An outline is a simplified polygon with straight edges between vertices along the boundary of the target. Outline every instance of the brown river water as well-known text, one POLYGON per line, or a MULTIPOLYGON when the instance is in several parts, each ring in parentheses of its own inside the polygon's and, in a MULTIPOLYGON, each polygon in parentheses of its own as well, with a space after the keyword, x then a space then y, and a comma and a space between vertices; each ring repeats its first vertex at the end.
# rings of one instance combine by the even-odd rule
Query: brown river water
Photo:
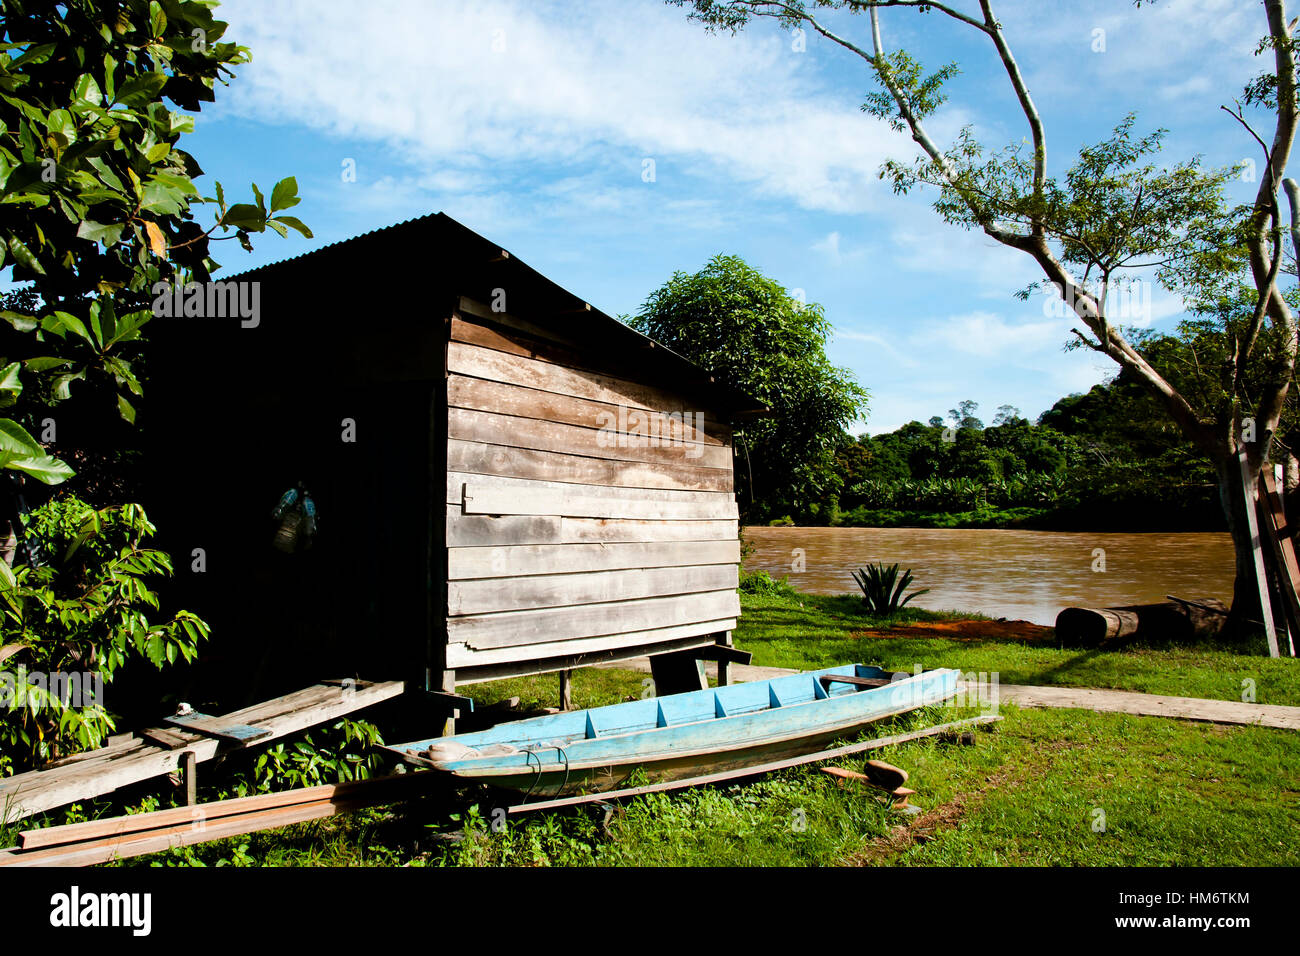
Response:
POLYGON ((746 527, 743 535, 756 548, 744 564, 750 570, 764 569, 776 577, 788 576, 790 583, 801 590, 822 594, 860 593, 850 572, 869 563, 899 564, 914 571, 910 590, 929 587, 930 591, 911 604, 934 610, 961 610, 1049 625, 1064 606, 1104 607, 1160 601, 1170 594, 1187 599, 1214 598, 1230 602, 1233 577, 1233 550, 1227 533, 1090 533, 971 529, 787 528, 746 527), (792 570, 798 559, 797 549, 802 549, 805 570, 792 570))

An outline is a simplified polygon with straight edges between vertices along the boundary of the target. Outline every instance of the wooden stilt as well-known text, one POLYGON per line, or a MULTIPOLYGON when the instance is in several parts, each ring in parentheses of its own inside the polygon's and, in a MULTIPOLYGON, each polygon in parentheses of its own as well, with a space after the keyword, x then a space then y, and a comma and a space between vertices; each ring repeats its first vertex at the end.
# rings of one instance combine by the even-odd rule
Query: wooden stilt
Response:
MULTIPOLYGON (((455 670, 442 670, 439 688, 442 692, 455 695, 455 670)), ((450 736, 455 735, 456 711, 450 710, 443 727, 443 736, 450 736)))
POLYGON ((185 789, 185 799, 186 805, 191 807, 197 805, 197 756, 193 750, 187 750, 181 754, 181 766, 183 773, 183 781, 185 789))
POLYGON ((563 670, 559 672, 560 680, 560 710, 565 711, 572 710, 572 670, 563 670))

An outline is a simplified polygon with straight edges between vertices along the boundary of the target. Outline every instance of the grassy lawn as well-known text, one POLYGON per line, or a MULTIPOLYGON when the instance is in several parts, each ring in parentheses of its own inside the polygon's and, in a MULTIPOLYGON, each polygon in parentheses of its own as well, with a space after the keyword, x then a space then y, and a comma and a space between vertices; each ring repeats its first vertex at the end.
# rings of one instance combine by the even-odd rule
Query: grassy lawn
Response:
POLYGON ((858 598, 799 595, 792 597, 784 595, 745 595, 743 620, 736 636, 736 644, 754 653, 754 665, 808 669, 853 661, 910 672, 917 663, 924 668, 951 667, 967 671, 999 673, 1000 683, 1110 688, 1169 695, 1241 701, 1244 681, 1251 681, 1257 703, 1300 705, 1300 663, 1295 659, 1275 659, 1207 645, 1188 647, 1135 646, 1116 651, 1068 649, 1016 640, 955 640, 906 637, 906 628, 897 628, 898 637, 863 639, 863 630, 884 629, 890 624, 970 616, 906 609, 892 620, 863 615, 858 598))
MULTIPOLYGON (((796 768, 746 784, 654 795, 623 804, 607 820, 592 809, 522 817, 493 833, 487 804, 421 804, 372 811, 185 849, 136 862, 170 865, 419 865, 1300 865, 1294 834, 1300 827, 1300 737, 1295 732, 1071 710, 1022 710, 1003 702, 1003 721, 968 745, 928 738, 870 754, 909 770, 919 816, 892 811, 872 792, 842 786, 816 768, 796 768)), ((756 664, 806 668, 858 660, 908 672, 916 664, 1000 673, 1001 682, 1108 687, 1177 695, 1240 699, 1243 679, 1254 680, 1259 702, 1300 704, 1300 662, 1238 655, 1224 649, 1142 647, 1103 653, 1064 650, 1021 640, 959 640, 877 635, 890 624, 951 618, 917 609, 886 622, 861 614, 856 599, 773 594, 744 596, 745 616, 735 640, 754 652, 756 664)), ((640 696, 646 675, 623 670, 587 669, 574 674, 574 706, 594 706, 640 696)), ((524 707, 555 706, 559 680, 547 675, 467 688, 483 704, 518 695, 524 707)), ((877 727, 880 734, 951 720, 976 711, 934 707, 877 727)), ((840 762, 853 769, 862 755, 840 762)))

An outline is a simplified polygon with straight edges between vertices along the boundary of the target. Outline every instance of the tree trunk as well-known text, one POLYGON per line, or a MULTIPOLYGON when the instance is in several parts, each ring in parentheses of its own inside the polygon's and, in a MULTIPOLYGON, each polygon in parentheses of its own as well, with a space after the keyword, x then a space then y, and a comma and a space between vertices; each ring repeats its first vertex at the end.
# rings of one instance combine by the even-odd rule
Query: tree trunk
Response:
POLYGON ((1222 633, 1228 614, 1228 608, 1215 599, 1199 598, 1193 602, 1171 600, 1163 603, 1109 608, 1092 608, 1070 607, 1063 609, 1056 618, 1055 634, 1062 647, 1084 647, 1111 646, 1135 639, 1154 639, 1186 643, 1201 639, 1218 637, 1222 633))

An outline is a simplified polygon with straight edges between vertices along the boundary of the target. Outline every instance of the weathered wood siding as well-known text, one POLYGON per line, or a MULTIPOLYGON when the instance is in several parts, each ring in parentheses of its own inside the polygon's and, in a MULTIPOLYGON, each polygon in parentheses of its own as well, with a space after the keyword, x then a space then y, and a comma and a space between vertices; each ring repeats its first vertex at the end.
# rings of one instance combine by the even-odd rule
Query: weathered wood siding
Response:
POLYGON ((546 328, 463 299, 450 324, 447 352, 446 487, 447 668, 470 676, 479 667, 497 674, 546 668, 548 660, 571 662, 579 655, 638 649, 678 649, 733 629, 740 609, 736 593, 739 553, 730 428, 690 398, 636 370, 638 355, 606 355, 546 328), (676 413, 669 433, 649 441, 618 441, 618 432, 646 431, 647 415, 676 413))

